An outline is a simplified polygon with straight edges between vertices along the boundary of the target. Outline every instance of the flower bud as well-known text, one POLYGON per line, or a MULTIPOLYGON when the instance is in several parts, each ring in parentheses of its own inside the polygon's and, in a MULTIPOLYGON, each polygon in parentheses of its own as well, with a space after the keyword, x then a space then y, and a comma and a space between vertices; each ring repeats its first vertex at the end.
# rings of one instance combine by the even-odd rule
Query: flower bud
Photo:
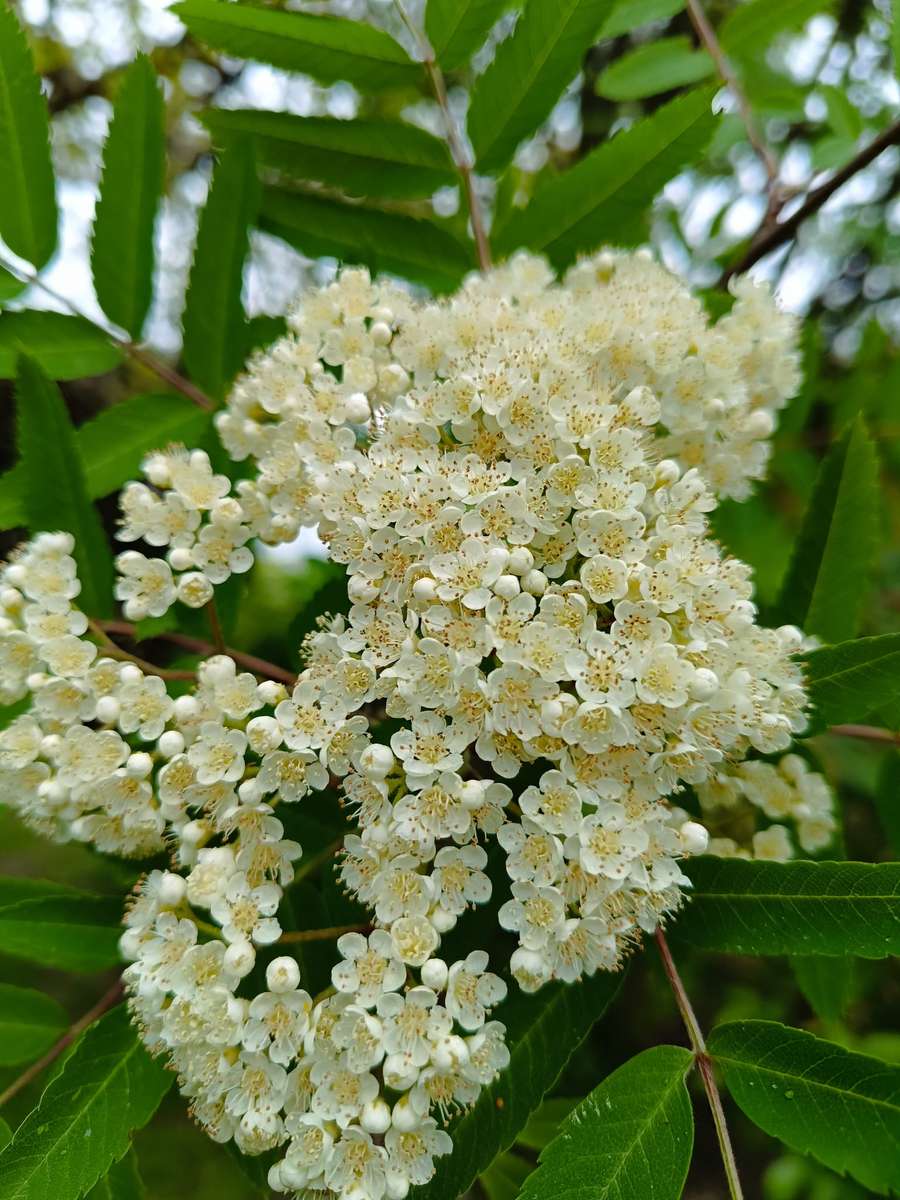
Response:
POLYGON ((300 980, 300 968, 295 959, 287 956, 282 956, 271 960, 266 969, 266 983, 270 992, 281 993, 293 991, 298 987, 300 980))

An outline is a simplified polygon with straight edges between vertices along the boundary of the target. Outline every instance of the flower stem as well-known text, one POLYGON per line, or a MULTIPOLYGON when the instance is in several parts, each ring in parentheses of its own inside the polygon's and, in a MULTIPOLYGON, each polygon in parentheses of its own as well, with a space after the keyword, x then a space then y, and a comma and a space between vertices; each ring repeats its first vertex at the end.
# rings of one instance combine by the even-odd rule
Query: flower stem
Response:
POLYGON ((101 642, 103 651, 106 656, 125 662, 130 662, 137 666, 146 674, 154 675, 164 680, 193 680, 197 677, 195 672, 188 670, 162 668, 125 650, 117 645, 107 634, 105 627, 108 623, 89 620, 89 627, 101 642))
POLYGON ((842 724, 829 727, 828 732, 834 735, 881 743, 890 744, 900 747, 900 733, 885 729, 861 724, 842 724))
POLYGON ((216 604, 215 599, 211 598, 206 605, 206 611, 212 635, 213 643, 218 653, 223 654, 226 652, 226 648, 223 631, 216 604))
POLYGON ((371 927, 367 924, 350 924, 346 925, 322 928, 318 929, 290 931, 283 933, 276 944, 303 943, 315 941, 335 939, 346 933, 353 932, 365 932, 371 927))
POLYGON ((743 1200, 743 1193, 723 1107, 702 1031, 673 959, 666 939, 661 927, 657 927, 655 935, 665 972, 670 984, 694 1053, 696 1062, 711 1109, 730 1194, 732 1200, 743 1200))

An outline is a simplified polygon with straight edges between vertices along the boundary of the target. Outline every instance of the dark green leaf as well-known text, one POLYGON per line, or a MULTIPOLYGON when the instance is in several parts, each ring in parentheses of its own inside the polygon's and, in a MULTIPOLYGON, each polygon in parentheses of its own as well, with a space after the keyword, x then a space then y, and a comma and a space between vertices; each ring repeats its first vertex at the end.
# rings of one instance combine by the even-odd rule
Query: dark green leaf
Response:
POLYGON ((754 955, 812 955, 881 958, 900 952, 900 863, 882 863, 793 861, 782 863, 699 857, 684 866, 693 883, 691 895, 675 926, 675 936, 703 949, 754 955))
POLYGON ((0 953, 68 971, 91 972, 114 966, 119 962, 118 941, 121 934, 122 905, 118 899, 73 892, 62 896, 28 899, 0 907, 0 953))
POLYGON ((2 983, 0 987, 0 1066, 12 1066, 38 1059, 66 1029, 69 1023, 64 1010, 53 998, 35 990, 2 983))
POLYGON ((683 9, 685 0, 621 0, 615 6, 600 31, 600 37, 611 38, 637 29, 653 21, 667 20, 683 9))
POLYGON ((521 1200, 555 1200, 564 1195, 569 1200, 675 1200, 681 1196, 693 1148, 693 1114, 684 1078, 694 1062, 693 1052, 681 1047, 662 1045, 643 1051, 608 1076, 565 1120, 557 1137, 541 1152, 538 1169, 526 1181, 521 1200))
POLYGON ((39 1104, 16 1131, 12 1141, 0 1155, 0 1194, 7 1200, 76 1200, 90 1190, 126 1152, 132 1134, 151 1118, 174 1078, 159 1062, 149 1057, 130 1021, 127 1010, 123 1004, 107 1014, 88 1029, 58 1075, 49 1084, 39 1104))
POLYGON ((574 1098, 552 1098, 544 1101, 529 1120, 524 1129, 520 1131, 516 1138, 516 1143, 530 1149, 540 1150, 555 1137, 562 1122, 580 1101, 574 1098))
POLYGON ((892 704, 900 695, 900 634, 887 634, 821 648, 805 655, 805 669, 810 698, 814 708, 815 729, 828 725, 863 721, 877 709, 892 704))
POLYGON ((797 625, 829 642, 841 642, 855 635, 877 540, 878 492, 878 466, 874 449, 861 416, 822 464, 781 593, 778 608, 778 621, 797 625))
POLYGON ((25 289, 27 285, 21 280, 4 268, 0 266, 0 307, 19 296, 25 289))
POLYGON ((244 138, 233 142, 224 153, 215 170, 207 202, 201 214, 183 319, 184 335, 184 359, 192 378, 213 397, 221 400, 242 363, 246 321, 241 301, 243 269, 249 246, 249 229, 256 217, 259 194, 252 143, 244 138))
POLYGON ((151 63, 145 56, 139 56, 126 72, 115 106, 103 156, 103 170, 92 241, 92 270, 98 301, 109 319, 138 340, 152 299, 154 253, 153 246, 155 217, 164 177, 164 104, 151 63))
POLYGON ((711 111, 712 90, 703 88, 676 99, 593 151, 572 169, 546 182, 525 209, 512 214, 508 223, 498 232, 495 241, 498 252, 508 254, 522 246, 545 252, 559 268, 569 263, 581 252, 592 250, 608 240, 629 245, 646 237, 646 210, 664 185, 699 154, 710 139, 716 121, 711 111))
POLYGON ((0 876, 0 908, 5 908, 23 901, 82 894, 72 887, 52 881, 23 876, 0 876))
POLYGON ((629 101, 643 98, 698 82, 713 74, 715 70, 713 60, 706 51, 696 49, 690 39, 684 36, 678 36, 647 43, 630 51, 607 67, 598 78, 596 86, 597 94, 616 101, 629 101))
POLYGON ((31 356, 52 379, 67 380, 102 374, 115 368, 122 360, 121 351, 104 333, 84 319, 40 309, 0 313, 0 379, 14 378, 16 359, 20 352, 31 356))
POLYGON ((507 6, 509 0, 428 0, 425 17, 426 32, 438 62, 444 70, 453 70, 463 66, 472 54, 481 46, 490 30, 507 6))
POLYGON ((4 1119, 0 1118, 0 1150, 6 1147, 12 1139, 12 1131, 9 1125, 4 1119))
POLYGON ((732 9, 720 26, 719 39, 728 55, 747 58, 751 75, 755 57, 771 44, 778 34, 802 26, 808 20, 828 7, 822 0, 751 0, 732 9))
POLYGON ((745 1114, 766 1132, 801 1152, 811 1154, 837 1172, 850 1174, 870 1190, 883 1194, 900 1186, 900 1069, 868 1056, 855 1053, 805 1032, 768 1021, 741 1021, 715 1028, 708 1040, 708 1050, 722 1072, 731 1095, 745 1114))
POLYGON ((411 61, 401 46, 384 32, 365 23, 331 16, 280 11, 220 0, 183 0, 171 9, 196 36, 216 49, 238 57, 258 60, 286 70, 306 73, 325 83, 346 80, 367 91, 396 86, 416 86, 422 78, 422 67, 411 61))
POLYGON ((16 385, 18 444, 24 477, 24 507, 28 527, 32 532, 66 530, 75 537, 74 557, 77 563, 81 588, 78 603, 89 615, 102 616, 110 611, 112 600, 113 572, 111 555, 99 517, 88 496, 74 434, 65 404, 59 390, 32 359, 24 355, 19 358, 16 385))
POLYGON ((523 1184, 533 1170, 533 1165, 517 1153, 510 1151, 498 1156, 482 1174, 478 1179, 479 1190, 485 1194, 488 1200, 515 1200, 520 1194, 523 1184))
POLYGON ((331 256, 345 262, 364 264, 374 272, 388 272, 427 286, 436 291, 449 291, 456 288, 467 271, 474 266, 471 248, 434 222, 405 215, 271 188, 263 193, 261 225, 264 229, 282 238, 308 257, 331 256))
POLYGON ((519 144, 533 133, 549 114, 565 88, 580 70, 585 53, 592 44, 610 8, 610 0, 527 0, 512 35, 498 46, 495 58, 474 85, 468 119, 468 127, 479 168, 485 171, 497 171, 509 162, 519 144))
POLYGON ((142 1200, 146 1193, 139 1173, 137 1158, 133 1148, 129 1148, 124 1157, 112 1165, 105 1177, 101 1179, 87 1195, 86 1200, 142 1200))
POLYGON ((800 988, 816 1015, 828 1021, 836 1021, 841 1018, 852 998, 855 988, 855 963, 852 957, 842 958, 811 956, 791 958, 791 965, 800 988))
POLYGON ((55 250, 57 235, 57 214, 54 179, 50 154, 47 108, 41 92, 40 79, 35 69, 25 36, 11 7, 5 4, 0 7, 0 180, 0 236, 13 252, 39 268, 45 264, 55 250))
POLYGON ((416 1200, 457 1200, 496 1156, 510 1146, 593 1024, 600 1018, 618 989, 620 977, 600 972, 591 979, 573 985, 553 983, 531 996, 515 990, 495 1015, 507 1026, 511 1063, 495 1083, 483 1089, 475 1105, 449 1125, 454 1144, 453 1154, 437 1162, 435 1177, 420 1190, 416 1200))
POLYGON ((423 130, 403 122, 364 119, 344 120, 327 117, 299 117, 288 113, 219 109, 206 111, 202 117, 217 144, 226 144, 236 135, 253 135, 259 162, 297 179, 317 181, 358 197, 414 197, 431 195, 437 188, 455 183, 455 172, 445 143, 423 130))
POLYGON ((895 751, 889 754, 884 761, 879 777, 875 797, 876 806, 880 822, 895 856, 900 855, 900 753, 895 751))

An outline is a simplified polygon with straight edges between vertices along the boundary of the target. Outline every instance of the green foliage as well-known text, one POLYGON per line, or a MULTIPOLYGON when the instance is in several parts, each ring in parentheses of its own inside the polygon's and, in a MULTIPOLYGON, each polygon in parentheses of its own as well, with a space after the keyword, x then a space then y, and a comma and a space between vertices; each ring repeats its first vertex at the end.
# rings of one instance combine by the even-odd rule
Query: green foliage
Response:
POLYGON ((443 69, 452 70, 463 66, 472 53, 481 45, 488 33, 508 4, 508 0, 428 0, 425 15, 425 30, 437 60, 443 69))
POLYGON ((19 359, 16 385, 18 444, 24 479, 24 513, 32 532, 66 530, 75 537, 74 557, 77 563, 81 585, 80 602, 87 613, 96 616, 106 615, 111 604, 113 577, 112 559, 99 517, 89 498, 71 424, 62 395, 34 361, 23 354, 19 359))
POLYGON ((675 926, 676 936, 700 948, 742 954, 884 957, 900 952, 900 863, 816 862, 799 860, 783 863, 702 857, 685 864, 693 885, 690 897, 675 926))
POLYGON ((577 984, 551 983, 532 996, 515 990, 494 1015, 506 1025, 510 1057, 510 1067, 492 1084, 482 1090, 474 1106, 453 1121, 448 1128, 455 1146, 452 1155, 437 1162, 434 1179, 419 1190, 418 1200, 456 1200, 499 1153, 510 1146, 595 1021, 600 1018, 618 990, 619 978, 602 972, 577 984))
POLYGON ((724 19, 718 31, 721 44, 728 55, 745 57, 748 63, 779 34, 797 28, 829 5, 822 0, 749 0, 751 2, 735 7, 724 19))
POLYGON ((611 38, 637 29, 653 21, 666 20, 682 10, 684 6, 684 0, 619 0, 605 21, 600 31, 600 37, 611 38))
POLYGON ((828 646, 808 653, 804 660, 808 689, 815 712, 816 728, 828 725, 863 721, 878 708, 892 704, 900 695, 900 634, 886 634, 875 637, 862 638, 836 646, 828 646))
POLYGON ((212 397, 221 400, 243 361, 246 338, 244 309, 241 300, 244 261, 249 247, 249 229, 256 216, 258 204, 258 186, 252 141, 242 138, 231 143, 219 161, 214 173, 209 195, 201 215, 183 318, 184 336, 183 356, 191 377, 212 397))
POLYGON ((103 158, 103 172, 93 233, 92 268, 97 297, 107 317, 135 338, 139 338, 152 299, 154 222, 164 176, 165 149, 164 136, 165 109, 156 76, 148 59, 140 55, 126 73, 115 106, 103 158))
POLYGON ((880 822, 895 855, 900 854, 900 752, 894 751, 885 758, 878 779, 874 798, 880 822))
POLYGON ((837 1021, 842 1017, 854 994, 856 980, 855 963, 851 957, 837 959, 814 956, 792 958, 791 964, 799 986, 816 1015, 828 1021, 837 1021))
POLYGON ((153 1115, 174 1077, 148 1055, 131 1023, 126 1007, 122 1004, 90 1027, 45 1091, 37 1108, 28 1115, 0 1156, 0 1191, 6 1200, 76 1200, 90 1190, 127 1151, 132 1131, 142 1127, 153 1115))
POLYGON ((386 271, 426 285, 438 292, 452 291, 474 264, 471 249, 446 228, 433 221, 359 205, 349 205, 315 196, 299 194, 276 188, 265 188, 261 206, 261 224, 263 228, 288 242, 304 254, 330 256, 344 262, 362 264, 374 271, 386 271))
POLYGON ((107 1173, 92 1189, 87 1195, 86 1200, 142 1200, 146 1193, 138 1168, 137 1158, 133 1150, 129 1149, 121 1159, 113 1164, 107 1173))
POLYGON ((55 380, 68 380, 103 374, 115 368, 122 360, 122 353, 100 330, 82 318, 44 310, 25 310, 0 314, 0 379, 11 379, 15 376, 17 356, 24 352, 37 362, 45 373, 55 380))
POLYGON ((391 37, 368 24, 324 15, 280 11, 221 0, 180 0, 171 10, 184 22, 193 34, 218 50, 243 58, 258 60, 286 70, 306 73, 326 84, 345 79, 366 92, 396 86, 415 86, 421 79, 421 69, 391 37))
POLYGON ((103 897, 73 890, 7 900, 0 888, 0 953, 68 971, 94 972, 120 964, 118 941, 121 934, 122 905, 119 897, 103 897))
POLYGON ((0 1066, 12 1066, 31 1061, 44 1053, 66 1029, 68 1021, 64 1010, 53 998, 34 989, 0 983, 0 1066))
POLYGON ((796 624, 829 642, 840 642, 855 636, 876 545, 878 510, 878 466, 874 448, 861 417, 823 462, 781 591, 777 615, 780 622, 796 624))
POLYGON ((508 223, 497 232, 496 247, 506 254, 521 246, 546 253, 557 267, 566 266, 579 254, 614 239, 617 244, 629 244, 640 240, 646 232, 646 210, 665 183, 699 154, 711 136, 715 120, 710 107, 712 90, 700 89, 675 100, 596 149, 572 169, 545 183, 525 209, 511 214, 508 223))
POLYGON ((802 1152, 811 1154, 839 1173, 848 1173, 878 1195, 900 1188, 900 1069, 868 1056, 855 1053, 803 1031, 766 1021, 744 1021, 721 1025, 708 1038, 708 1050, 723 1074, 729 1091, 740 1108, 766 1132, 802 1152))
POLYGON ((564 1121, 556 1138, 541 1152, 539 1169, 528 1178, 522 1193, 523 1200, 554 1200, 562 1194, 574 1200, 644 1200, 651 1195, 657 1200, 679 1200, 690 1162, 693 1145, 693 1114, 684 1078, 695 1060, 692 1052, 682 1047, 659 1045, 640 1053, 607 1077, 564 1121))
POLYGON ((53 172, 50 155, 47 109, 25 36, 11 7, 4 4, 0 9, 0 179, 0 235, 12 251, 38 268, 46 263, 55 249, 57 237, 57 213, 53 172))
POLYGON ((299 117, 291 114, 248 110, 213 109, 202 115, 217 144, 228 144, 237 134, 254 137, 259 163, 295 179, 317 181, 358 197, 426 197, 442 186, 452 185, 457 178, 445 143, 425 131, 404 122, 362 119, 350 121, 327 117, 299 117))
POLYGON ((586 51, 594 39, 609 10, 610 0, 527 0, 512 35, 498 47, 495 58, 473 86, 468 127, 480 171, 492 172, 503 168, 511 159, 518 145, 533 133, 549 114, 564 89, 577 74, 586 51))
POLYGON ((612 63, 598 78, 596 89, 598 94, 612 100, 623 101, 636 100, 701 81, 715 72, 714 62, 706 51, 696 49, 687 36, 677 36, 646 43, 636 48, 612 63))

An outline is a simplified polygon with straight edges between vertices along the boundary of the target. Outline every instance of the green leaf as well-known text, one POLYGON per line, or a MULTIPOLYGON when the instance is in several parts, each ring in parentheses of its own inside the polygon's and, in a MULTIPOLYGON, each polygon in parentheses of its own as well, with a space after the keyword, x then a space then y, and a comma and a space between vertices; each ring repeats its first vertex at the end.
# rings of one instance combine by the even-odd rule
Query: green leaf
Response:
POLYGON ((805 672, 810 699, 814 707, 814 730, 829 725, 863 721, 878 708, 891 704, 900 696, 900 634, 887 634, 821 648, 804 655, 805 672))
POLYGON ((0 1154, 0 1194, 7 1200, 78 1200, 98 1182, 127 1151, 132 1133, 149 1121, 175 1077, 158 1062, 148 1056, 123 1004, 107 1014, 88 1029, 58 1075, 50 1082, 38 1105, 15 1132, 12 1142, 0 1154))
POLYGON ((0 307, 19 296, 25 289, 27 285, 26 283, 4 268, 0 266, 0 307))
POLYGON ((594 150, 570 170, 548 181, 535 195, 528 207, 512 214, 507 224, 497 232, 495 243, 498 253, 508 254, 523 246, 546 253, 558 268, 567 265, 581 252, 589 251, 611 239, 620 245, 632 244, 646 238, 646 211, 659 191, 676 174, 698 156, 711 137, 716 119, 711 112, 712 89, 704 88, 679 97, 594 150))
POLYGON ((9 1125, 4 1119, 0 1118, 0 1150, 6 1147, 12 1139, 12 1131, 9 1125))
POLYGON ((861 113, 842 89, 832 86, 823 85, 819 88, 826 103, 828 123, 836 136, 842 140, 855 141, 864 130, 864 121, 861 113))
POLYGON ((820 862, 800 860, 782 863, 725 859, 704 856, 684 864, 694 886, 687 904, 676 920, 675 936, 703 949, 753 955, 812 955, 881 958, 900 952, 900 863, 820 862))
POLYGON ((54 180, 50 154, 48 113, 25 35, 11 7, 5 4, 0 7, 0 177, 4 181, 0 191, 0 236, 14 253, 39 268, 47 262, 55 249, 57 237, 57 212, 54 180))
POLYGON ((603 71, 596 83, 597 94, 615 101, 627 101, 639 99, 701 81, 714 73, 715 67, 711 57, 705 50, 696 49, 688 36, 680 36, 662 39, 639 46, 618 59, 603 71))
POLYGON ((137 1157, 132 1146, 119 1161, 113 1164, 107 1173, 87 1195, 86 1200, 142 1200, 146 1193, 138 1168, 137 1157))
POLYGON ((468 118, 468 129, 480 170, 497 171, 509 162, 519 144, 533 133, 549 114, 565 88, 580 70, 585 53, 593 43, 610 7, 610 0, 528 0, 511 36, 499 45, 494 59, 473 87, 468 118))
POLYGON ((531 1117, 525 1127, 516 1137, 516 1143, 529 1149, 542 1150, 556 1135, 562 1122, 580 1101, 574 1098, 552 1098, 544 1101, 531 1117))
POLYGON ((851 1001, 855 990, 855 963, 852 957, 842 958, 810 956, 791 958, 791 965, 800 988, 816 1015, 828 1021, 836 1021, 840 1019, 851 1001))
POLYGON ((836 1172, 850 1174, 871 1191, 881 1194, 900 1188, 900 1069, 866 1055, 854 1053, 811 1034, 768 1021, 740 1021, 714 1028, 707 1046, 739 1108, 763 1130, 801 1152, 811 1154, 836 1172))
POLYGON ((719 39, 723 48, 730 56, 747 58, 748 67, 752 68, 753 60, 772 44, 777 35, 789 30, 799 28, 814 16, 827 10, 830 6, 821 0, 751 0, 732 9, 719 28, 719 39))
POLYGON ((69 1023, 65 1011, 54 999, 37 990, 0 983, 0 1067, 14 1066, 37 1059, 53 1044, 66 1029, 69 1023))
POLYGON ((875 796, 875 803, 879 819, 896 858, 900 851, 900 753, 894 751, 885 758, 878 780, 875 796))
POLYGON ((423 284, 438 292, 453 291, 468 270, 473 268, 472 248, 434 222, 405 215, 271 188, 264 190, 261 208, 261 226, 268 232, 282 238, 308 257, 329 256, 344 262, 364 264, 374 273, 386 272, 423 284))
POLYGON ((403 122, 365 119, 344 120, 327 117, 299 117, 291 114, 259 111, 214 109, 201 115, 217 144, 228 144, 235 135, 253 135, 260 163, 296 179, 317 181, 358 197, 429 197, 437 188, 455 183, 455 172, 445 143, 423 130, 403 122))
POLYGON ((478 1181, 479 1190, 485 1194, 488 1200, 515 1200, 519 1196, 524 1182, 534 1169, 531 1163, 511 1150, 498 1156, 482 1174, 478 1181))
POLYGON ((431 1182, 418 1190, 417 1200, 456 1200, 497 1155, 507 1149, 533 1113, 595 1021, 600 1018, 617 991, 621 977, 603 972, 578 984, 552 983, 533 996, 515 990, 495 1014, 507 1027, 507 1040, 510 1050, 510 1065, 494 1083, 482 1090, 474 1106, 453 1121, 448 1128, 454 1144, 453 1154, 436 1163, 436 1173, 431 1182))
POLYGON ((366 23, 332 16, 279 11, 219 0, 182 0, 170 10, 182 20, 193 34, 217 50, 239 57, 261 61, 286 70, 308 74, 326 84, 345 79, 364 91, 400 86, 414 87, 422 80, 422 70, 388 34, 366 23))
POLYGON ((685 0, 621 0, 615 6, 600 31, 600 38, 610 38, 631 32, 651 22, 663 20, 667 20, 683 9, 685 0))
MULTIPOLYGON (((75 444, 82 464, 88 497, 93 500, 107 495, 127 480, 137 476, 142 461, 149 452, 176 443, 192 445, 201 439, 210 426, 210 416, 180 394, 146 394, 134 396, 104 410, 75 430, 75 444)), ((25 473, 20 462, 0 477, 0 530, 26 523, 23 492, 25 473)))
POLYGON ((103 332, 84 319, 42 309, 0 313, 0 379, 12 379, 15 374, 17 356, 22 352, 31 356, 52 379, 67 380, 102 374, 114 369, 122 360, 122 352, 103 332))
POLYGON ((111 610, 113 581, 112 558, 99 517, 88 496, 82 468, 66 406, 58 389, 28 356, 19 357, 16 384, 18 445, 24 476, 24 507, 30 532, 65 530, 75 537, 74 557, 77 563, 81 589, 77 603, 91 616, 103 616, 111 610))
POLYGON ((256 217, 259 193, 252 143, 245 138, 233 142, 222 156, 215 170, 207 202, 201 213, 183 320, 184 336, 183 356, 191 376, 204 390, 217 399, 222 399, 230 383, 242 364, 246 322, 241 300, 243 269, 249 246, 249 229, 256 217))
POLYGON ((120 900, 72 891, 63 895, 38 897, 0 906, 0 953, 68 971, 91 972, 105 969, 119 964, 118 940, 121 934, 122 907, 120 900))
POLYGON ((693 1113, 684 1078, 694 1062, 693 1052, 681 1047, 662 1045, 643 1051, 608 1076, 565 1120, 557 1137, 541 1152, 538 1169, 528 1179, 522 1191, 522 1200, 553 1200, 564 1195, 569 1200, 675 1200, 681 1196, 693 1149, 693 1113))
POLYGON ((438 62, 444 70, 454 70, 464 65, 472 54, 481 46, 488 34, 507 6, 509 0, 428 0, 425 16, 425 30, 438 62))
POLYGON ((165 107, 153 68, 146 56, 139 56, 126 72, 115 105, 103 156, 103 170, 93 232, 91 263, 98 301, 109 319, 138 340, 152 299, 154 253, 153 246, 155 217, 164 179, 165 145, 165 107))
POLYGON ((834 447, 822 464, 781 592, 777 620, 797 625, 829 642, 840 642, 855 636, 877 540, 878 502, 878 467, 875 450, 860 416, 845 437, 834 447))

